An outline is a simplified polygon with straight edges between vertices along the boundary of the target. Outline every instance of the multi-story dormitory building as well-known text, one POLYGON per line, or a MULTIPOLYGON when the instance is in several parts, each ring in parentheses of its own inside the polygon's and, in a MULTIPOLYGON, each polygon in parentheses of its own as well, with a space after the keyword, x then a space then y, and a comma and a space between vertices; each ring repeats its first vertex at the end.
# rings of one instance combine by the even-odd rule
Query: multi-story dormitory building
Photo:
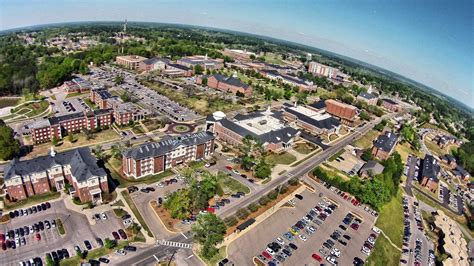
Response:
POLYGON ((209 132, 200 132, 172 138, 165 139, 159 142, 149 142, 128 150, 123 153, 122 166, 122 170, 124 175, 129 177, 138 178, 149 175, 162 173, 166 170, 181 164, 211 156, 214 150, 214 135, 209 132))
POLYGON ((144 119, 146 115, 146 113, 131 103, 121 101, 117 96, 112 96, 105 88, 100 88, 91 90, 90 96, 90 100, 94 103, 101 109, 112 109, 114 122, 119 125, 125 125, 132 121, 138 121, 144 119))
POLYGON ((49 118, 38 121, 30 126, 30 133, 34 144, 37 144, 51 141, 54 136, 57 139, 61 139, 69 133, 79 132, 85 129, 89 130, 93 130, 110 126, 113 122, 112 109, 100 109, 102 110, 87 111, 49 118))
POLYGON ((5 177, 4 177, 7 194, 10 200, 21 200, 35 195, 47 193, 55 189, 59 191, 65 188, 66 182, 72 186, 69 190, 70 196, 79 198, 81 202, 101 202, 103 193, 109 192, 107 177, 105 170, 97 165, 97 160, 91 154, 89 148, 85 147, 57 153, 52 149, 49 155, 41 156, 33 159, 21 161, 14 159, 10 163, 5 169, 5 177))

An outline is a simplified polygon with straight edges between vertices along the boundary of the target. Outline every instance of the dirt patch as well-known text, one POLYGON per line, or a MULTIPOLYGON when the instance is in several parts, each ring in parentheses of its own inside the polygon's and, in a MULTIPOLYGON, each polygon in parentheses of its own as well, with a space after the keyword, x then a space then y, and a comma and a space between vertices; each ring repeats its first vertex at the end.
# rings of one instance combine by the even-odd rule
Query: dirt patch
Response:
POLYGON ((172 218, 170 212, 163 207, 163 205, 159 206, 157 202, 155 201, 151 201, 150 204, 152 208, 168 231, 174 232, 178 232, 180 230, 178 230, 176 225, 182 222, 178 219, 172 218))

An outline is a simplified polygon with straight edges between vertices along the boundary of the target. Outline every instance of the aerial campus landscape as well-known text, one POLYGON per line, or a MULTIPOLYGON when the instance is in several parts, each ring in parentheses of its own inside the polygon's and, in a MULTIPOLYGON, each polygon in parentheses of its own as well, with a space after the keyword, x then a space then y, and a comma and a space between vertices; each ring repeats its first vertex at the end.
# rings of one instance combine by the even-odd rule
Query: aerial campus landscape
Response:
MULTIPOLYGON (((173 13, 177 7, 154 3, 144 6, 118 2, 119 19, 99 19, 94 9, 107 13, 102 4, 89 3, 75 20, 59 15, 44 23, 44 19, 11 21, 8 12, 0 14, 0 251, 0 265, 410 265, 473 265, 474 259, 474 143, 473 75, 464 98, 407 77, 352 57, 321 49, 304 38, 295 40, 262 36, 260 32, 221 30, 220 20, 212 20, 212 25, 184 19, 177 21, 197 26, 138 21, 163 21, 159 19, 137 19, 131 10, 153 9, 154 4, 173 13)), ((15 4, 0 1, 0 9, 40 13, 43 8, 25 1, 15 4)), ((295 8, 311 7, 314 3, 298 0, 295 8)), ((76 7, 69 3, 52 9, 57 11, 76 7)), ((473 42, 472 35, 466 39, 471 51, 473 42)), ((230 18, 237 17, 239 4, 235 14, 223 12, 230 18)), ((264 7, 249 7, 252 13, 264 7)), ((262 17, 260 27, 269 27, 262 17)))

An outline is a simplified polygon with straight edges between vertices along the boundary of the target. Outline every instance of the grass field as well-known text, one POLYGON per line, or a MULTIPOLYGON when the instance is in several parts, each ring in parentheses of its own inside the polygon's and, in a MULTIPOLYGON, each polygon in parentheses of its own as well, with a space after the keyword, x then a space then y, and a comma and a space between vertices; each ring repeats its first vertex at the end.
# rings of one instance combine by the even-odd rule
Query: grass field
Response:
POLYGON ((374 139, 381 133, 377 131, 372 129, 366 134, 357 140, 354 144, 356 146, 363 149, 367 149, 367 148, 371 147, 374 140, 374 139))
POLYGON ((22 99, 20 98, 2 98, 4 97, 0 98, 0 108, 8 107, 13 106, 14 106, 20 103, 22 99))
POLYGON ((223 174, 218 181, 218 184, 223 188, 224 192, 228 194, 238 192, 243 192, 247 194, 249 194, 251 189, 240 182, 233 178, 225 174, 223 174))
POLYGON ((299 143, 295 145, 294 150, 298 152, 299 153, 304 154, 308 154, 312 152, 315 148, 312 144, 306 143, 299 143))
POLYGON ((39 101, 41 102, 28 103, 14 109, 11 109, 11 113, 14 114, 20 115, 24 115, 27 117, 31 117, 36 116, 46 111, 49 106, 49 102, 45 101, 39 101))
POLYGON ((417 156, 418 157, 422 156, 422 154, 420 151, 416 151, 412 149, 410 144, 406 142, 402 144, 400 143, 398 143, 395 149, 400 155, 401 157, 403 162, 406 162, 407 158, 409 154, 413 154, 417 156))
POLYGON ((270 165, 274 165, 279 164, 288 165, 296 161, 296 157, 290 153, 284 152, 285 153, 277 154, 271 153, 265 157, 266 162, 270 164, 270 165))
POLYGON ((387 236, 391 239, 393 243, 399 247, 403 246, 402 245, 403 239, 403 219, 404 219, 402 203, 402 193, 400 188, 397 196, 393 198, 390 202, 384 205, 381 210, 376 225, 379 228, 384 231, 387 236))
POLYGON ((374 249, 366 262, 366 265, 375 266, 380 266, 399 265, 400 263, 399 261, 401 257, 401 252, 392 246, 388 240, 382 235, 377 239, 374 249))
MULTIPOLYGON (((388 203, 383 206, 380 212, 376 225, 379 228, 387 235, 396 246, 401 247, 403 239, 403 220, 402 193, 400 189, 396 197, 395 197, 388 203)), ((391 245, 389 241, 382 235, 380 235, 376 242, 375 247, 367 261, 367 265, 398 265, 401 256, 401 252, 391 245)))
POLYGON ((127 191, 122 191, 121 193, 132 211, 137 218, 139 223, 151 238, 153 235, 150 230, 133 201, 127 191))
POLYGON ((432 141, 425 138, 424 142, 427 148, 436 155, 441 156, 447 153, 447 150, 440 147, 435 143, 432 141))

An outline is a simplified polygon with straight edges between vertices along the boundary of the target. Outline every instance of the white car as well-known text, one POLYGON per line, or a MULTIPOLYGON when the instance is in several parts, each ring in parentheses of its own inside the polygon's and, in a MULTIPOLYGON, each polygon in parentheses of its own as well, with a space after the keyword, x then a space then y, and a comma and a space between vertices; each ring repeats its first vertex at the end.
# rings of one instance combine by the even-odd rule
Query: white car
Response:
POLYGON ((301 240, 305 242, 307 239, 307 237, 305 236, 306 235, 300 234, 298 235, 301 240))
POLYGON ((372 230, 374 232, 377 234, 380 234, 381 232, 379 228, 375 227, 373 227, 372 230))
POLYGON ((124 250, 122 249, 118 250, 117 251, 116 249, 115 254, 123 256, 124 256, 128 253, 124 250))
POLYGON ((205 166, 207 168, 209 168, 211 166, 210 163, 206 163, 205 166))
POLYGON ((101 214, 101 219, 103 220, 107 220, 107 216, 104 212, 102 213, 101 214))
POLYGON ((159 188, 163 188, 165 186, 163 182, 161 182, 157 185, 159 188))
POLYGON ((330 256, 326 257, 326 259, 330 264, 335 265, 337 264, 336 258, 333 256, 330 256))
POLYGON ((276 240, 280 245, 284 246, 285 245, 285 241, 280 237, 279 236, 276 240))
POLYGON ((233 168, 232 172, 237 175, 240 175, 240 172, 234 169, 233 168))
POLYGON ((331 256, 332 255, 336 257, 339 258, 341 254, 341 251, 336 248, 333 248, 331 252, 331 256))
POLYGON ((275 256, 275 251, 274 253, 273 249, 267 247, 266 250, 269 254, 273 256, 274 254, 275 256))

